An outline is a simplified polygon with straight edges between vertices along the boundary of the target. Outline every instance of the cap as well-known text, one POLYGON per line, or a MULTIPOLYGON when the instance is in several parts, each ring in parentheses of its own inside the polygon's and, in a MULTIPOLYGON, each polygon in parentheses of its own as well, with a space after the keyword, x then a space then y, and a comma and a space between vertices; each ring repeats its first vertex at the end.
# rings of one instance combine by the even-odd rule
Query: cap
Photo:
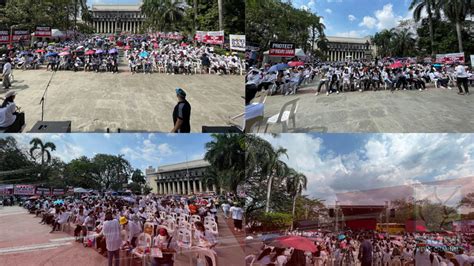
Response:
POLYGON ((124 216, 120 217, 119 222, 121 225, 126 224, 128 222, 126 218, 127 217, 122 217, 124 216))
POLYGON ((16 92, 14 91, 10 91, 6 93, 5 98, 8 98, 16 95, 16 92))
POLYGON ((186 97, 186 93, 183 89, 179 88, 175 88, 177 89, 175 90, 177 95, 184 97, 186 97))

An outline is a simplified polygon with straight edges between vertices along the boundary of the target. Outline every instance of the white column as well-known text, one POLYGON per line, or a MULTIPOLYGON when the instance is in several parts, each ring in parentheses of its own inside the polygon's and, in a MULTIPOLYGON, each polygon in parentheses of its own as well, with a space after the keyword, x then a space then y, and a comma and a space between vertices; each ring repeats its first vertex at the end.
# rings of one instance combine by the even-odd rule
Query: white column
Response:
POLYGON ((166 194, 168 194, 169 196, 170 192, 170 183, 168 182, 166 182, 166 194))
POLYGON ((194 179, 192 182, 192 189, 194 194, 196 194, 197 193, 196 188, 196 182, 194 179))
POLYGON ((202 193, 203 191, 202 185, 202 181, 200 179, 199 182, 199 193, 202 193))
POLYGON ((218 192, 216 190, 216 186, 213 184, 212 188, 214 192, 218 192))

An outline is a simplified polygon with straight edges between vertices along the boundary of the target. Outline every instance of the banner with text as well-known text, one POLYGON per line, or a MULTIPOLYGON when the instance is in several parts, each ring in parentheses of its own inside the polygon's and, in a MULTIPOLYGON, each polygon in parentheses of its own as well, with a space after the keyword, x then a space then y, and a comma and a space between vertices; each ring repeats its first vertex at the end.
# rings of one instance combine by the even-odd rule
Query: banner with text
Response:
POLYGON ((460 53, 456 53, 442 54, 437 54, 436 57, 436 63, 446 64, 461 63, 465 63, 465 56, 464 52, 460 53))
POLYGON ((51 193, 50 188, 38 187, 36 189, 36 194, 39 195, 49 196, 51 193))
POLYGON ((53 189, 52 194, 55 195, 61 195, 65 194, 65 193, 64 189, 53 189))
POLYGON ((35 186, 31 185, 15 185, 14 188, 14 195, 35 195, 35 186))
POLYGON ((244 35, 229 35, 230 43, 230 49, 232 50, 241 51, 245 51, 246 49, 246 36, 244 35))
POLYGON ((209 31, 211 32, 206 32, 206 35, 204 35, 203 40, 202 42, 208 44, 216 45, 220 45, 224 44, 224 31, 209 31))
POLYGON ((202 31, 197 31, 195 35, 194 40, 199 42, 203 42, 204 37, 206 34, 206 32, 202 31))
POLYGON ((51 27, 49 27, 37 26, 35 32, 35 37, 51 37, 52 35, 51 27))
POLYGON ((269 56, 280 57, 294 57, 295 55, 295 45, 296 44, 292 43, 270 42, 272 43, 270 45, 269 56))
POLYGON ((0 30, 0 44, 10 43, 9 42, 9 31, 7 30, 0 30))
POLYGON ((17 42, 25 40, 29 40, 31 37, 30 32, 27 30, 13 30, 13 42, 17 42))

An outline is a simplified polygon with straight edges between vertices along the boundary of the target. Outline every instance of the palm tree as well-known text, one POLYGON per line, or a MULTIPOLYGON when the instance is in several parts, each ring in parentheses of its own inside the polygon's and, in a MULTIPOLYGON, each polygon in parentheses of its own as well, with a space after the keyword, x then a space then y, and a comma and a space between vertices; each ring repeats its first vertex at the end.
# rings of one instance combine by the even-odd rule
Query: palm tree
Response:
POLYGON ((296 205, 297 197, 301 195, 302 191, 306 189, 308 180, 307 181, 307 177, 303 174, 298 172, 293 169, 290 169, 290 172, 287 179, 287 190, 293 198, 292 213, 293 220, 295 220, 296 205))
POLYGON ((403 29, 399 31, 394 31, 393 34, 392 43, 394 47, 395 55, 400 56, 407 56, 408 54, 409 49, 415 45, 415 39, 413 33, 411 32, 407 29, 403 29))
POLYGON ((273 152, 263 166, 263 172, 267 174, 267 192, 265 212, 270 212, 271 193, 273 185, 273 181, 275 177, 282 177, 286 175, 288 171, 288 166, 282 161, 280 159, 281 156, 287 156, 287 150, 281 147, 273 151, 273 152))
POLYGON ((432 57, 433 56, 437 53, 434 50, 435 44, 434 37, 433 16, 433 10, 437 10, 437 0, 412 0, 412 2, 409 8, 411 10, 413 10, 413 15, 415 22, 419 22, 421 18, 422 11, 425 10, 428 16, 429 26, 430 41, 432 57))
POLYGON ((473 0, 443 0, 445 1, 440 1, 440 5, 443 9, 444 13, 453 24, 455 24, 456 28, 457 38, 458 36, 459 53, 464 51, 463 47, 462 32, 462 26, 466 19, 468 15, 472 14, 473 8, 473 0))
POLYGON ((51 160, 51 152, 56 150, 56 147, 54 143, 49 142, 43 143, 41 139, 37 138, 33 138, 30 142, 32 146, 30 149, 30 155, 35 159, 37 158, 34 154, 36 150, 39 150, 39 154, 41 159, 41 166, 44 166, 45 163, 49 163, 51 160), (45 158, 45 154, 46 156, 46 161, 45 158))
POLYGON ((223 11, 222 0, 218 0, 218 5, 219 21, 219 30, 223 30, 223 11))
POLYGON ((243 143, 243 139, 245 136, 238 134, 213 134, 212 136, 213 140, 205 144, 207 151, 204 157, 211 165, 218 174, 219 178, 224 179, 219 183, 226 189, 232 192, 236 193, 238 188, 245 180, 245 152, 243 143))
POLYGON ((392 41, 394 31, 385 29, 383 31, 379 32, 376 33, 371 40, 371 42, 375 44, 377 47, 377 54, 382 57, 391 56, 391 52, 390 48, 391 44, 391 39, 392 41))
POLYGON ((144 0, 141 8, 142 12, 146 15, 149 22, 152 26, 156 27, 160 30, 168 30, 174 28, 172 25, 182 20, 185 15, 186 10, 188 6, 185 0, 144 0))

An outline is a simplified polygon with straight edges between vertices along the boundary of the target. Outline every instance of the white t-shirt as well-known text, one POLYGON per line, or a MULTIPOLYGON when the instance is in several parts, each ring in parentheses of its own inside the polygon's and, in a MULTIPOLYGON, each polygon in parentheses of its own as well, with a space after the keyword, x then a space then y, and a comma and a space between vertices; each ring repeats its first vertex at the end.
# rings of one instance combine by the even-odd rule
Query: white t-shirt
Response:
POLYGON ((106 246, 108 251, 114 251, 119 250, 122 244, 120 226, 118 221, 114 219, 115 220, 106 221, 104 222, 102 231, 106 241, 106 246))
POLYGON ((3 69, 3 76, 9 75, 11 72, 11 63, 7 62, 8 63, 4 64, 3 69))
POLYGON ((243 211, 242 208, 233 206, 233 207, 230 208, 230 212, 232 213, 232 219, 237 220, 242 220, 243 215, 243 211))
POLYGON ((462 65, 460 65, 455 68, 455 71, 457 78, 468 78, 468 73, 466 71, 465 67, 462 65))
POLYGON ((8 127, 12 125, 16 119, 16 115, 12 114, 16 111, 16 104, 13 102, 9 104, 4 108, 0 108, 0 127, 8 127))

